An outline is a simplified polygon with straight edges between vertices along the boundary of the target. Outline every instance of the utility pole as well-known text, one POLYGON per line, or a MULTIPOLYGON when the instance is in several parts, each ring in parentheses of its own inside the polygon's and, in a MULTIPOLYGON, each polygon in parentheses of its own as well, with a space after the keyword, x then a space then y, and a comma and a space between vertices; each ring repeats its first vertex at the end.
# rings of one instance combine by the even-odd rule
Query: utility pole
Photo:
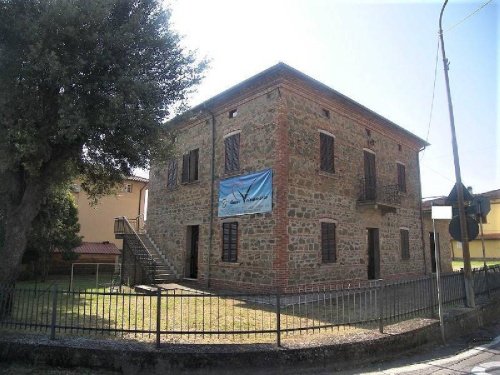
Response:
POLYGON ((439 21, 439 32, 443 61, 446 87, 447 91, 448 106, 449 112, 453 151, 456 182, 455 188, 456 187, 458 202, 460 227, 462 239, 462 243, 464 266, 464 272, 466 299, 466 303, 468 307, 475 307, 475 299, 473 282, 470 259, 469 242, 468 237, 462 185, 459 159, 458 150, 454 120, 453 108, 452 104, 448 73, 449 67, 449 63, 445 53, 442 25, 442 19, 444 10, 449 0, 445 0, 445 1, 441 10, 439 21))

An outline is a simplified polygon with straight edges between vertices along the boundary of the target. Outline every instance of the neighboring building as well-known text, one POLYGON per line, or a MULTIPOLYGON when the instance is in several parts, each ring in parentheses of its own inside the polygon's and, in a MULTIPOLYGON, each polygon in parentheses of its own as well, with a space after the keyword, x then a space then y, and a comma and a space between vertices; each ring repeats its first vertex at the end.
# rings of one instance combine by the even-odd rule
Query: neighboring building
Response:
MULTIPOLYGON (((119 265, 119 257, 121 253, 114 243, 106 242, 99 243, 91 242, 84 242, 80 245, 72 250, 79 256, 76 260, 68 261, 64 259, 60 250, 56 249, 52 255, 50 270, 51 273, 56 274, 68 274, 71 270, 72 263, 102 263, 119 265)), ((83 271, 88 273, 97 271, 95 267, 88 267, 83 271)), ((112 268, 108 267, 100 267, 107 272, 112 268)), ((79 271, 82 271, 80 266, 79 271)))
POLYGON ((430 270, 429 252, 424 248, 418 154, 427 143, 406 130, 321 83, 284 64, 280 63, 224 92, 171 121, 170 128, 176 132, 177 156, 165 164, 153 164, 150 177, 147 231, 162 253, 170 260, 177 273, 214 287, 242 290, 296 290, 300 288, 374 279, 407 277, 424 274, 430 270))
MULTIPOLYGON (((125 216, 136 226, 143 226, 144 221, 145 195, 149 179, 135 176, 130 176, 125 179, 122 187, 115 193, 101 198, 96 205, 91 205, 89 197, 81 188, 78 181, 73 184, 71 189, 78 207, 78 218, 80 225, 79 235, 83 237, 82 245, 72 250, 78 255, 77 260, 66 260, 62 258, 62 253, 56 250, 51 257, 49 272, 53 274, 71 272, 71 263, 119 263, 119 258, 123 246, 122 239, 115 239, 114 228, 114 218, 125 216)), ((87 272, 95 272, 95 268, 89 267, 87 272)))
POLYGON ((449 226, 450 220, 435 220, 435 234, 431 215, 432 211, 432 206, 441 206, 445 205, 446 196, 431 200, 427 200, 422 203, 422 207, 424 228, 424 234, 425 248, 428 255, 426 256, 430 263, 431 272, 436 272, 435 242, 437 237, 439 240, 438 248, 440 252, 441 264, 441 272, 446 273, 453 271, 452 262, 451 240, 451 236, 449 233, 449 226))
MULTIPOLYGON (((485 247, 485 258, 491 260, 500 260, 500 189, 499 189, 475 195, 476 196, 483 196, 489 198, 490 202, 490 211, 486 217, 486 221, 483 222, 483 227, 485 247)), ((483 259, 482 242, 479 235, 475 240, 469 242, 469 249, 471 259, 479 260, 483 259)), ((452 240, 452 254, 454 259, 461 260, 463 259, 462 245, 459 241, 452 240)))
POLYGON ((114 218, 124 216, 133 221, 137 220, 142 225, 144 217, 145 197, 149 179, 135 176, 131 176, 126 178, 121 189, 115 193, 101 198, 96 205, 90 205, 90 200, 86 193, 81 189, 78 183, 74 184, 72 189, 78 208, 78 215, 80 226, 81 226, 79 235, 83 236, 83 241, 98 243, 106 242, 114 243, 118 249, 122 249, 122 239, 115 239, 114 230, 114 218))

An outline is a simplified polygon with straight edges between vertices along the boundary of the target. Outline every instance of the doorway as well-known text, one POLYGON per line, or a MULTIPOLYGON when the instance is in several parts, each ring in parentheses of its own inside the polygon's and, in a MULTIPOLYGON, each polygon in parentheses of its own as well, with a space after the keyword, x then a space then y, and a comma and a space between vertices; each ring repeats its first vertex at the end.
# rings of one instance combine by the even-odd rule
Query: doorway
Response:
POLYGON ((367 228, 367 235, 368 267, 368 279, 371 280, 380 278, 380 260, 379 237, 379 228, 367 228))
POLYGON ((196 279, 198 276, 198 258, 199 236, 199 225, 187 226, 187 258, 186 277, 196 279))
MULTIPOLYGON (((431 257, 431 263, 432 273, 435 273, 436 271, 436 260, 435 243, 436 245, 434 234, 433 232, 429 232, 430 253, 431 257)), ((438 252, 439 250, 439 234, 437 234, 438 244, 438 252)))
POLYGON ((376 173, 375 154, 371 152, 365 150, 364 153, 364 200, 376 200, 376 173))

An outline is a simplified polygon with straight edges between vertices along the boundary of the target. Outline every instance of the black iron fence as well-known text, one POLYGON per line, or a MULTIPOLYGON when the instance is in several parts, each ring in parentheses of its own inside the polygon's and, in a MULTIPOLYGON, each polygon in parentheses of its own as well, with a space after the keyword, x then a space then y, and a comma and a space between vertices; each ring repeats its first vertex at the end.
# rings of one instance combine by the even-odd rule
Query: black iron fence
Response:
MULTIPOLYGON (((207 293, 194 290, 171 290, 163 289, 152 295, 139 294, 132 292, 107 292, 87 290, 72 291, 58 290, 55 286, 50 289, 0 287, 0 327, 12 329, 45 332, 53 338, 60 334, 115 336, 155 340, 158 346, 163 341, 201 342, 206 339, 228 338, 239 343, 247 338, 276 340, 278 346, 283 335, 314 333, 343 329, 383 329, 386 324, 419 316, 435 316, 437 309, 436 279, 433 275, 410 280, 385 282, 381 281, 373 285, 344 288, 321 288, 304 292, 280 294, 207 293)), ((463 305, 465 300, 464 280, 462 271, 443 275, 441 281, 442 300, 445 307, 463 305)), ((480 298, 500 290, 500 266, 473 271, 476 296, 480 298)))
POLYGON ((398 184, 381 184, 381 182, 374 179, 369 179, 361 178, 360 180, 358 200, 360 202, 374 202, 393 206, 397 206, 401 204, 401 196, 398 184))

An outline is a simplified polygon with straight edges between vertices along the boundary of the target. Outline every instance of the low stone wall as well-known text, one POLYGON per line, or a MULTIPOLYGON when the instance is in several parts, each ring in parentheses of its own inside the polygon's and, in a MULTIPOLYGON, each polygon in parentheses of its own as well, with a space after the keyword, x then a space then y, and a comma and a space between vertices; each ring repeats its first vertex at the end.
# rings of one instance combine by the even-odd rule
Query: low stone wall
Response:
MULTIPOLYGON (((300 373, 301 369, 312 368, 332 370, 346 368, 390 358, 423 345, 440 343, 440 329, 437 321, 428 319, 420 319, 409 322, 403 322, 387 327, 384 334, 374 333, 339 337, 316 335, 320 340, 308 340, 309 336, 303 336, 307 343, 288 345, 282 349, 270 344, 234 345, 181 345, 169 344, 156 349, 150 344, 127 341, 108 341, 83 338, 63 338, 52 341, 45 336, 32 335, 4 334, 0 337, 0 361, 19 362, 65 367, 82 367, 120 371, 125 374, 177 374, 181 373, 198 374, 214 373, 218 374, 251 373, 300 373)), ((457 309, 447 313, 445 326, 448 339, 461 335, 497 321, 500 313, 500 298, 473 309, 457 309)))

